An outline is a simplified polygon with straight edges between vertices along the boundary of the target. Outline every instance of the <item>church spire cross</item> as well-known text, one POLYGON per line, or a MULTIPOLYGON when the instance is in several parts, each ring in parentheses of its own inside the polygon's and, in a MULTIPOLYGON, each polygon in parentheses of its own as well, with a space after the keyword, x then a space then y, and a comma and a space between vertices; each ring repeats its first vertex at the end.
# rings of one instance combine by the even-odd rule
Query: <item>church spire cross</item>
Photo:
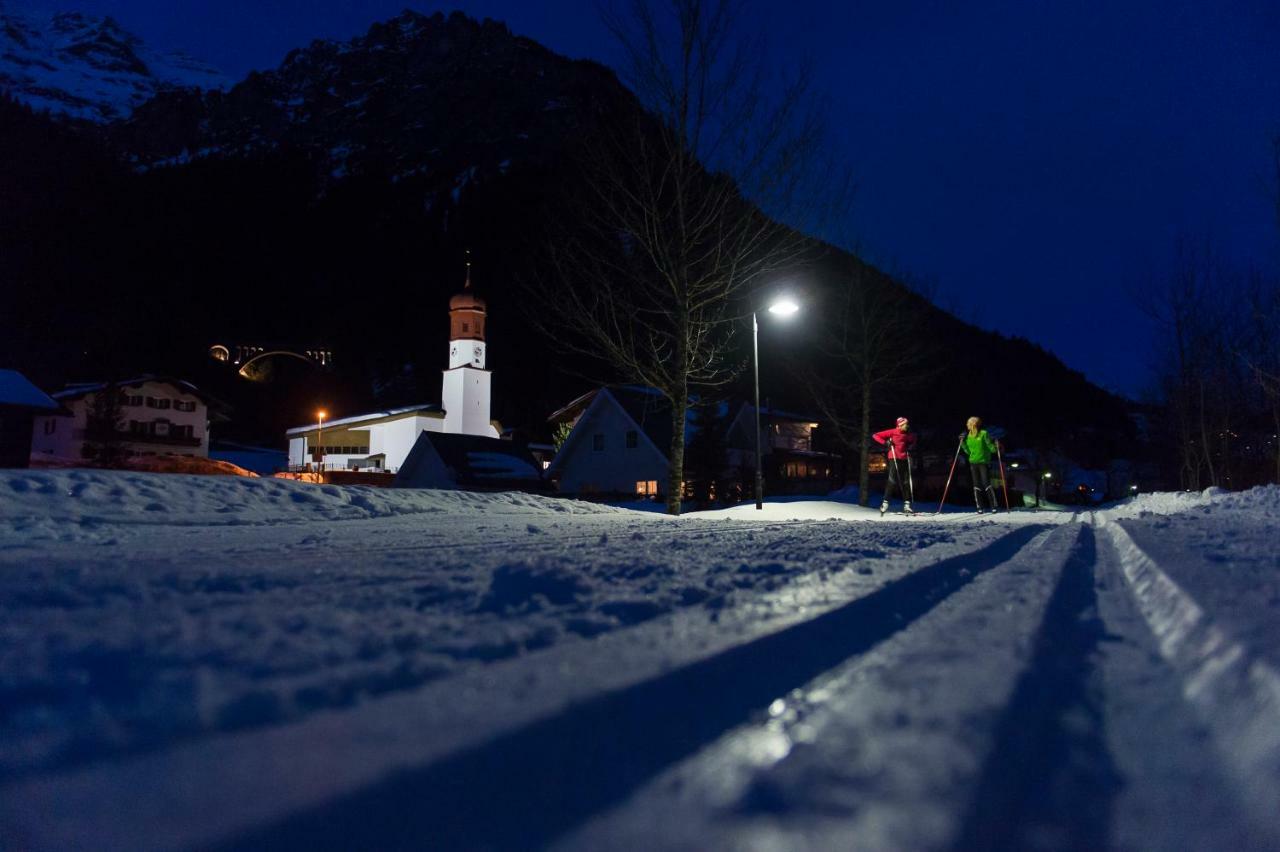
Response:
POLYGON ((471 253, 470 249, 465 249, 465 276, 464 289, 471 289, 471 253))

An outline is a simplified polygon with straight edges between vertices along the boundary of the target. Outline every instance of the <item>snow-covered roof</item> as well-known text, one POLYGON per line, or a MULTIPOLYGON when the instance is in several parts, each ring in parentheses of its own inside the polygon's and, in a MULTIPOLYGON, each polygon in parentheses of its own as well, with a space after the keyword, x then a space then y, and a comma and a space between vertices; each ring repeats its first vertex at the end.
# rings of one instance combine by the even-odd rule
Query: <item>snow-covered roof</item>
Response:
MULTIPOLYGON (((418 413, 433 414, 442 413, 441 405, 437 404, 419 404, 356 415, 332 420, 326 420, 324 424, 326 428, 345 426, 418 413)), ((317 429, 318 424, 314 422, 307 425, 288 428, 286 435, 298 435, 307 433, 317 429)))
POLYGON ((211 399, 193 384, 187 381, 163 376, 147 374, 135 378, 113 382, 69 383, 64 389, 52 394, 53 399, 61 401, 76 398, 105 389, 110 383, 118 387, 136 387, 149 382, 168 384, 207 402, 211 399))
POLYGON ((34 385, 22 374, 14 370, 0 369, 0 405, 32 409, 57 411, 60 407, 57 402, 34 385))

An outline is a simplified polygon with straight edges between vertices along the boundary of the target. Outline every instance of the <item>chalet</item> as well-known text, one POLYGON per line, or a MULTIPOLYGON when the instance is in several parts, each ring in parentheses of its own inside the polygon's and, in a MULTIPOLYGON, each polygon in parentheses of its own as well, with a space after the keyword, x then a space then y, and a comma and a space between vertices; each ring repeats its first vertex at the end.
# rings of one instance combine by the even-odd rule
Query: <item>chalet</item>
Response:
POLYGON ((102 382, 71 385, 51 396, 68 413, 43 415, 36 418, 31 457, 49 461, 78 461, 84 458, 85 445, 102 436, 94 434, 90 424, 95 395, 109 391, 118 393, 121 418, 114 438, 127 453, 134 455, 170 454, 208 457, 210 404, 217 408, 220 404, 188 382, 164 376, 145 375, 134 379, 112 383, 102 382))
POLYGON ((552 460, 548 472, 559 484, 562 493, 586 496, 596 495, 611 496, 631 495, 652 497, 665 492, 668 480, 668 450, 672 433, 671 408, 665 397, 652 389, 634 386, 598 388, 578 398, 550 416, 550 422, 572 424, 572 429, 552 460))
MULTIPOLYGON (((821 423, 810 416, 763 406, 760 411, 762 467, 767 494, 825 494, 844 485, 845 468, 843 456, 817 449, 814 444, 815 432, 821 423)), ((727 429, 726 440, 730 465, 740 471, 754 471, 756 408, 745 403, 739 406, 727 429)))
POLYGON ((55 419, 65 415, 61 406, 33 384, 19 372, 11 370, 0 370, 0 468, 28 468, 33 446, 33 433, 36 417, 55 419))

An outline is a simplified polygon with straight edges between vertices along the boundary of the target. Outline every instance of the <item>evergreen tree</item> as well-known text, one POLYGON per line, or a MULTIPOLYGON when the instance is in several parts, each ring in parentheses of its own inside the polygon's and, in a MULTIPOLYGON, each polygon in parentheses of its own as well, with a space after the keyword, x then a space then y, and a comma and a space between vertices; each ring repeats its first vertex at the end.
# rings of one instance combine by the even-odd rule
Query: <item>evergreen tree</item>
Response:
POLYGON ((109 383, 105 388, 93 395, 87 419, 87 440, 83 450, 84 456, 103 467, 116 467, 129 455, 124 443, 125 437, 122 406, 122 393, 117 383, 109 383))

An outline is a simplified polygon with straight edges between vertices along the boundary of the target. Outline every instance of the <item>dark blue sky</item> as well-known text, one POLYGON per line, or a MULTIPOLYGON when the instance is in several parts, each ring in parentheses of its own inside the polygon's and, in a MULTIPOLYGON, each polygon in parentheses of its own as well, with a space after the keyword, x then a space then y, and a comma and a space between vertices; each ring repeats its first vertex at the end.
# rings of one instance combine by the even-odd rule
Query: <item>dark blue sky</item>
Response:
MULTIPOLYGON (((988 0, 888 3, 857 0, 794 0, 759 5, 775 62, 806 58, 815 65, 818 86, 832 103, 832 126, 860 183, 853 232, 863 255, 888 269, 931 282, 937 302, 976 324, 1035 339, 1102 385, 1133 394, 1143 390, 1151 360, 1151 333, 1131 293, 1166 273, 1178 233, 1212 239, 1225 258, 1273 272, 1280 268, 1280 234, 1268 195, 1270 138, 1280 132, 1280 9, 1275 0, 988 0)), ((158 47, 181 47, 238 77, 252 68, 274 67, 288 50, 318 37, 350 37, 407 6, 427 12, 457 8, 475 16, 490 16, 566 55, 611 61, 614 52, 591 0, 461 0, 455 3, 313 0, 45 0, 31 5, 111 15, 158 47)))

